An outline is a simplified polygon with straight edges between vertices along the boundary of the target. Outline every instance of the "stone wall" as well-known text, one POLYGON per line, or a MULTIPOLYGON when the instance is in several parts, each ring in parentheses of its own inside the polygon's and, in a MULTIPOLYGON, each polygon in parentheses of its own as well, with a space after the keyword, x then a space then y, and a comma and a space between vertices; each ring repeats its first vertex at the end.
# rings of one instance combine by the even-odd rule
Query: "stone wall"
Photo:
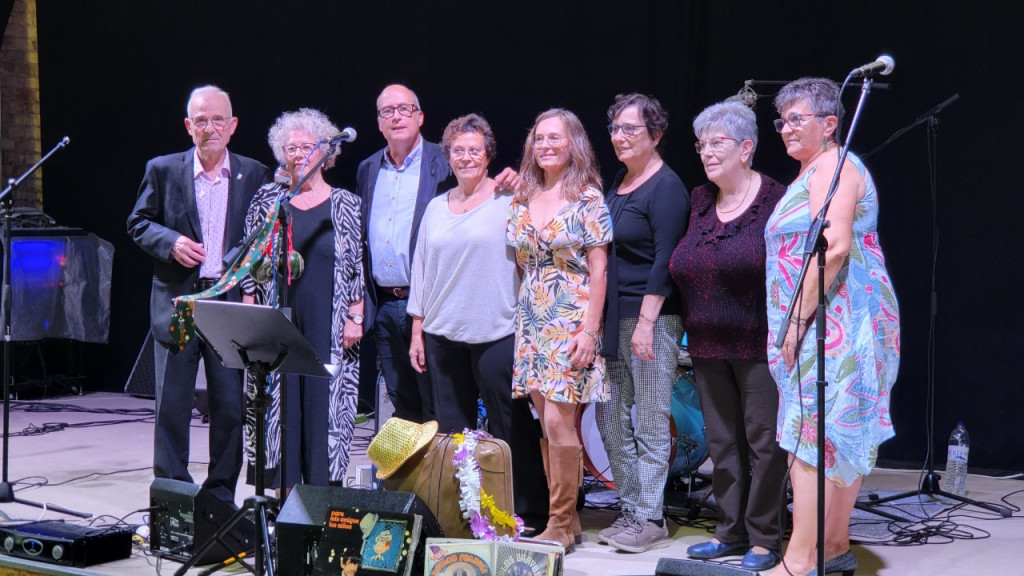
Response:
MULTIPOLYGON (((17 177, 37 162, 41 156, 38 44, 36 22, 36 0, 15 0, 0 48, 0 158, 3 162, 0 166, 0 190, 6 188, 8 179, 17 177)), ((24 181, 15 194, 15 205, 42 209, 42 167, 34 175, 24 181)))

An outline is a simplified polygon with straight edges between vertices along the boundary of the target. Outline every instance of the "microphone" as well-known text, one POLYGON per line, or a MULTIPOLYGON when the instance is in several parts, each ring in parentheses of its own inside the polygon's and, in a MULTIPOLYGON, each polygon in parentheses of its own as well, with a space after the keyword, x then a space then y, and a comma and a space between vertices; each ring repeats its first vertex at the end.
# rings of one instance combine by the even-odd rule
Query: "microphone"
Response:
POLYGON ((881 55, 874 62, 858 67, 851 71, 850 75, 854 77, 860 77, 867 78, 879 75, 885 76, 891 74, 894 68, 895 63, 892 57, 888 55, 881 55))
POLYGON ((357 137, 357 133, 355 129, 351 127, 347 127, 343 129, 341 133, 329 139, 326 139, 322 142, 330 144, 332 146, 336 146, 342 142, 353 142, 357 137))

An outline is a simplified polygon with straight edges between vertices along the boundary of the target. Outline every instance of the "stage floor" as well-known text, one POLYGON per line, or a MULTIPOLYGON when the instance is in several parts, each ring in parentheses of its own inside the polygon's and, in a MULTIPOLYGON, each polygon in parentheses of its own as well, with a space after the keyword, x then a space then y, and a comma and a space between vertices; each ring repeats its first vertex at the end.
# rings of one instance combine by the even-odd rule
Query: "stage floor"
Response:
MULTIPOLYGON (((33 402, 15 402, 11 413, 9 477, 19 498, 48 503, 93 514, 92 524, 103 525, 121 520, 134 525, 146 524, 146 513, 137 511, 148 506, 152 453, 152 401, 119 394, 99 393, 33 402)), ((1024 523, 972 507, 953 509, 945 502, 914 498, 901 508, 884 508, 893 513, 930 519, 898 526, 917 531, 918 536, 900 535, 907 545, 897 546, 888 522, 869 513, 858 513, 852 530, 864 539, 885 541, 885 545, 855 545, 854 550, 860 563, 859 576, 960 576, 972 574, 1014 574, 1022 571, 1018 548, 1024 539, 1024 523)), ((615 512, 604 506, 614 500, 614 494, 595 486, 581 515, 587 541, 565 560, 565 576, 610 575, 653 575, 659 557, 685 558, 685 547, 709 538, 708 528, 714 525, 702 514, 693 522, 669 522, 671 541, 667 547, 638 555, 623 553, 597 543, 597 532, 613 520, 615 512)), ((94 574, 115 575, 172 574, 180 564, 156 559, 144 548, 136 548, 129 559, 72 570, 0 556, 0 574, 94 574)), ((970 476, 969 497, 997 504, 1003 496, 1013 505, 1024 503, 1021 480, 970 476)), ((879 470, 865 480, 862 497, 912 490, 919 486, 920 471, 879 470)), ((196 417, 193 430, 192 473, 199 480, 205 475, 207 427, 196 417)), ((48 511, 12 503, 0 505, 0 513, 12 520, 77 519, 48 511)), ((359 427, 348 484, 353 485, 356 465, 366 464, 365 449, 373 432, 373 420, 359 427)), ((236 494, 239 503, 254 490, 241 483, 236 494)), ((685 494, 670 491, 668 499, 674 503, 685 500, 685 494)))

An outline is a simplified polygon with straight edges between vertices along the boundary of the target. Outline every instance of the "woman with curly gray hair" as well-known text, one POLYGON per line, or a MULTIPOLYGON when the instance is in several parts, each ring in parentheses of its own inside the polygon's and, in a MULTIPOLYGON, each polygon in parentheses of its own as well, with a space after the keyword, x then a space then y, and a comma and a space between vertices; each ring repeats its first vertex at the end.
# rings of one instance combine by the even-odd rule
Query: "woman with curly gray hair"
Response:
POLYGON ((322 359, 341 368, 333 379, 290 375, 276 378, 270 389, 273 398, 267 429, 268 467, 279 466, 279 485, 286 490, 298 482, 323 485, 342 483, 347 469, 358 395, 359 361, 364 287, 359 197, 348 191, 328 185, 322 174, 333 165, 339 150, 331 150, 325 142, 339 134, 339 129, 320 111, 304 108, 282 114, 268 132, 268 142, 279 163, 278 181, 261 188, 252 201, 246 219, 246 233, 261 225, 277 201, 288 217, 284 236, 288 244, 289 261, 261 285, 249 279, 241 286, 250 301, 292 308, 292 319, 322 359), (286 301, 281 301, 278 282, 287 282, 286 301), (332 154, 317 171, 309 172, 327 154, 332 154), (309 176, 299 189, 295 189, 301 177, 309 176))

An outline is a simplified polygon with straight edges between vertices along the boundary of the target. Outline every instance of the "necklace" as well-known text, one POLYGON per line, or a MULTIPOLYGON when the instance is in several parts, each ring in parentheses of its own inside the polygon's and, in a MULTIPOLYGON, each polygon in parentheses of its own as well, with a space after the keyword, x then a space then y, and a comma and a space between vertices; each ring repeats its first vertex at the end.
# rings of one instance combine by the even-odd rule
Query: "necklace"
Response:
POLYGON ((305 192, 301 192, 295 196, 294 200, 302 200, 301 208, 308 210, 312 208, 323 200, 324 195, 323 192, 330 189, 322 186, 317 186, 317 187, 305 192))
POLYGON ((460 211, 464 214, 483 203, 481 198, 486 199, 484 192, 487 187, 487 179, 478 184, 470 195, 466 195, 460 185, 449 192, 448 197, 449 208, 451 212, 455 213, 460 211))
POLYGON ((722 209, 720 199, 716 208, 720 214, 728 214, 734 212, 744 205, 750 192, 751 186, 753 182, 753 172, 750 173, 746 187, 746 189, 742 198, 735 206, 727 210, 722 209))

